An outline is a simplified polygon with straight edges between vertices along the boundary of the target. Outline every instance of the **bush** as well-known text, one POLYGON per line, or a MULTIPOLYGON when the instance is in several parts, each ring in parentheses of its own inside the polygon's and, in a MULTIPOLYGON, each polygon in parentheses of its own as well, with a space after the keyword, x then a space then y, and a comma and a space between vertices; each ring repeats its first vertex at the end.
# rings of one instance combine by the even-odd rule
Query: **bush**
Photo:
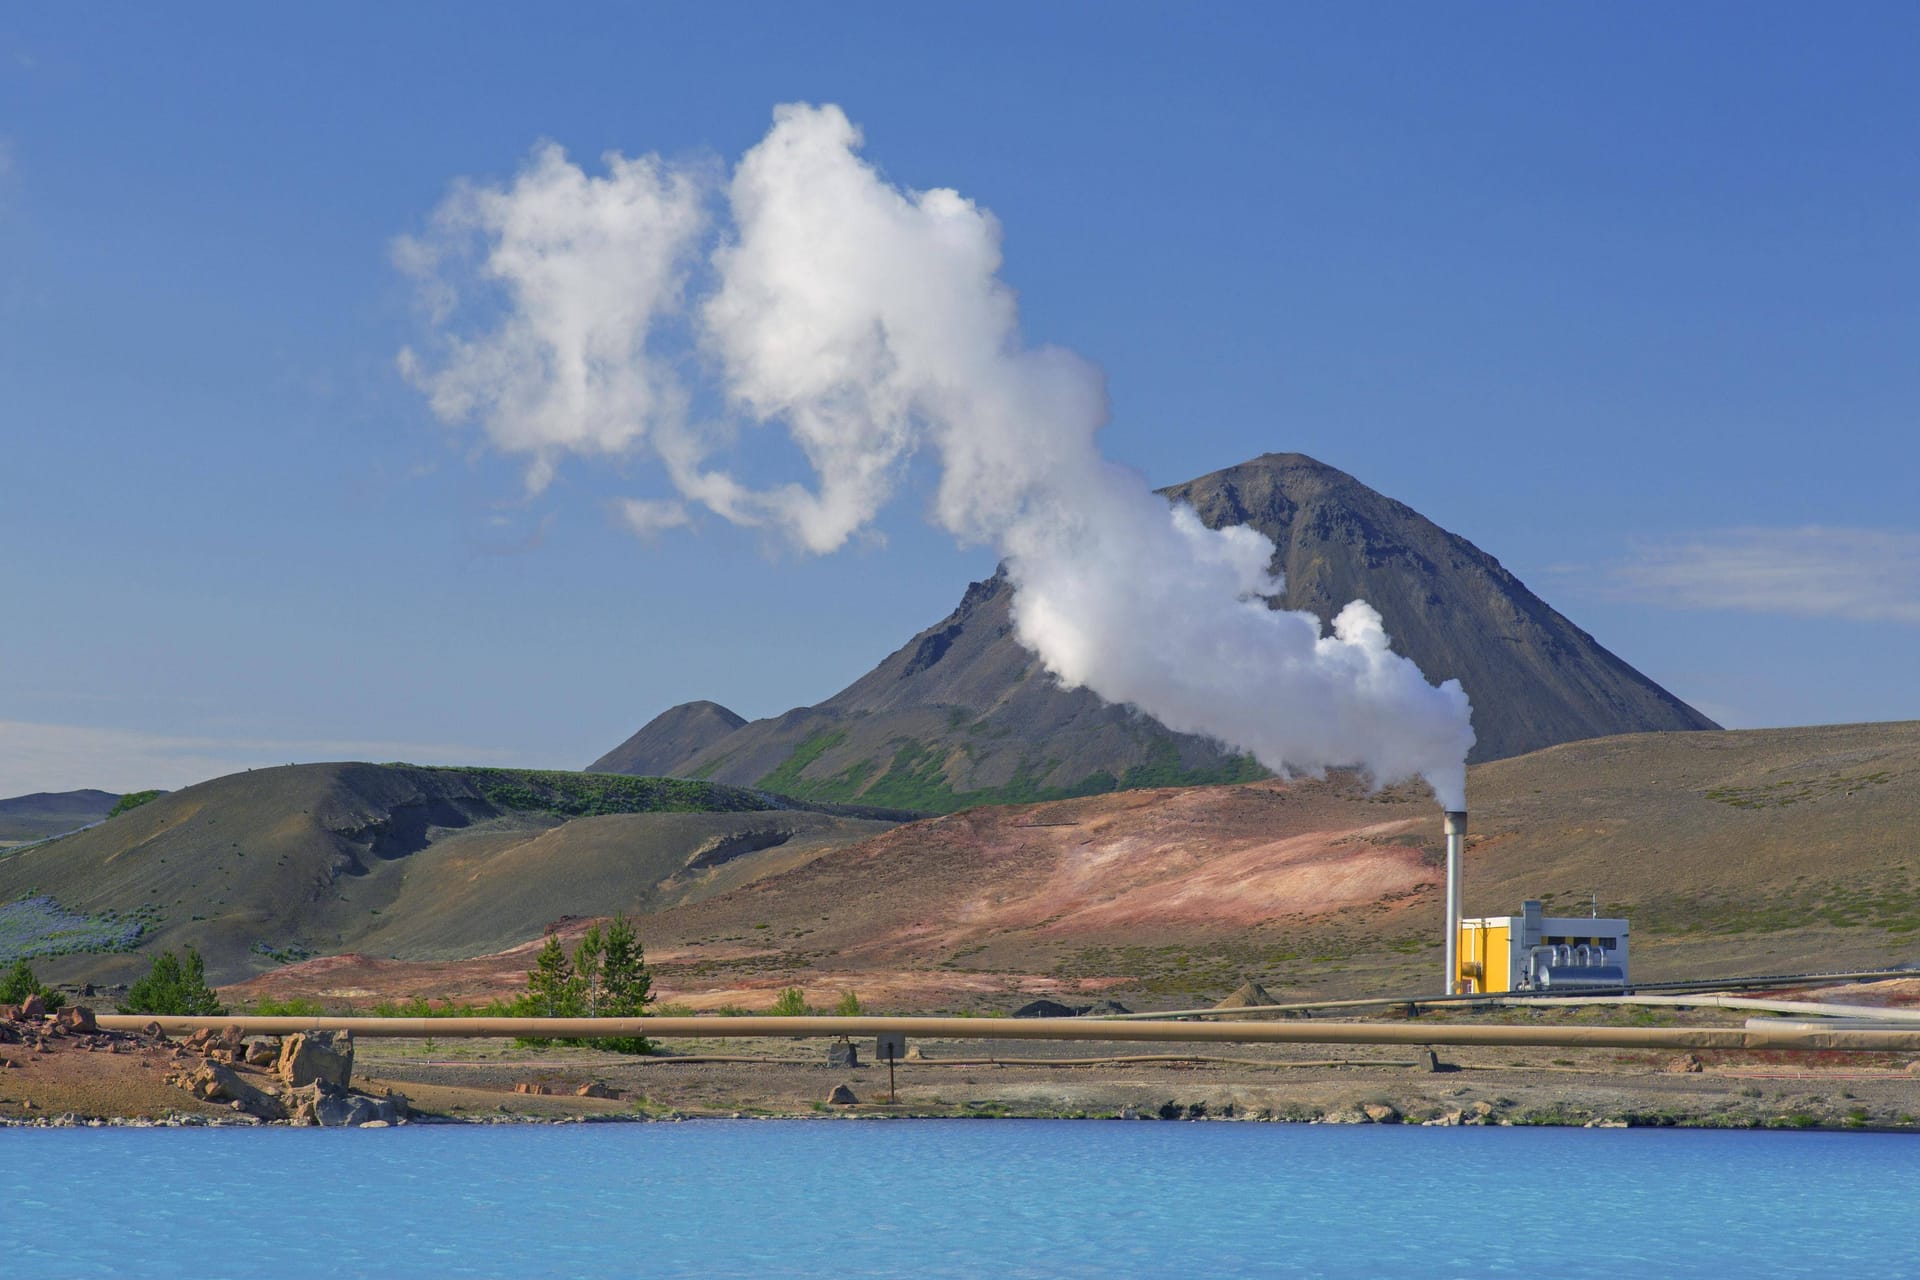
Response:
POLYGON ((24 1002, 28 996, 37 994, 42 997, 48 1011, 58 1009, 64 1002, 64 996, 41 985, 25 959, 16 961, 0 981, 0 1003, 17 1005, 24 1002))
POLYGON ((121 1013, 185 1016, 218 1016, 226 1012, 205 980, 203 959, 193 947, 187 947, 184 962, 168 949, 156 956, 148 974, 130 987, 125 1001, 118 1006, 121 1013))
POLYGON ((850 990, 843 995, 835 1008, 835 1015, 847 1017, 862 1016, 864 1010, 856 993, 850 990))
POLYGON ((159 790, 144 790, 123 795, 107 815, 108 819, 137 808, 152 801, 165 793, 159 790))
POLYGON ((789 1017, 806 1015, 809 1011, 802 989, 798 987, 790 987, 779 991, 769 1012, 773 1016, 782 1016, 789 1017))

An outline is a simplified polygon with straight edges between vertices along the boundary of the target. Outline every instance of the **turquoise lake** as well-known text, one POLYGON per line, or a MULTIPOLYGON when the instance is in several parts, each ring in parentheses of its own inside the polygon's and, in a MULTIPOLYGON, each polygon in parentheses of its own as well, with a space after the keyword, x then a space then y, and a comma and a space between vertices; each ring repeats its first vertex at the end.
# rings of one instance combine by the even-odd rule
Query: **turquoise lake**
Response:
POLYGON ((1389 1277, 1920 1276, 1920 1141, 1904 1135, 995 1120, 726 1122, 540 1126, 413 1126, 377 1131, 194 1129, 0 1129, 1 1275, 194 1277, 505 1276, 1164 1276, 1389 1277))

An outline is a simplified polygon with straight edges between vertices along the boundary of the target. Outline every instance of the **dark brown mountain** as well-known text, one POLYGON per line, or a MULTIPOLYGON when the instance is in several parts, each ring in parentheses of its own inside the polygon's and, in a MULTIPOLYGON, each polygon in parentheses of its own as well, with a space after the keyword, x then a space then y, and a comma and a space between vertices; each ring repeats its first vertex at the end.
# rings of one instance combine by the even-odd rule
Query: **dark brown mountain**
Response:
POLYGON ((629 774, 635 776, 664 776, 676 763, 745 725, 746 719, 712 701, 698 701, 679 705, 656 717, 639 731, 588 767, 588 772, 629 774))
MULTIPOLYGON (((1211 742, 1172 733, 1137 712, 1104 704, 1087 690, 1061 691, 1010 633, 1010 584, 998 576, 970 586, 957 609, 828 701, 711 736, 707 702, 673 708, 634 735, 648 771, 759 787, 815 800, 850 801, 931 810, 1086 794, 1119 787, 1227 781, 1260 776, 1257 766, 1211 742), (702 730, 680 739, 673 728, 685 721, 702 730)), ((1211 528, 1247 523, 1273 539, 1287 589, 1283 607, 1312 611, 1326 623, 1352 598, 1365 598, 1380 611, 1397 650, 1412 658, 1433 681, 1459 677, 1474 704, 1475 762, 1505 758, 1569 741, 1630 732, 1717 728, 1713 723, 1603 648, 1477 547, 1339 471, 1300 454, 1272 454, 1162 491, 1170 500, 1189 502, 1211 528)), ((594 766, 612 769, 622 746, 594 766)))

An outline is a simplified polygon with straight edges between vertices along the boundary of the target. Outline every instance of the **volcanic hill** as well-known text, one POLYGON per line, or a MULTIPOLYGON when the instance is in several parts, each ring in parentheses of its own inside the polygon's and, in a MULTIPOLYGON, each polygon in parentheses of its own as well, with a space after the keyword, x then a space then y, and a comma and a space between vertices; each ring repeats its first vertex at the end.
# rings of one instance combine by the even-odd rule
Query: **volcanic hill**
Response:
MULTIPOLYGON (((710 894, 663 903, 637 923, 664 1000, 700 1008, 767 1008, 779 988, 798 984, 813 1003, 829 1006, 849 990, 877 1009, 1010 1009, 1039 995, 1082 1003, 1114 997, 1136 1008, 1209 1004, 1251 980, 1284 1000, 1434 990, 1440 978, 1441 821, 1429 793, 1410 786, 1370 794, 1350 776, 1324 780, 1140 790, 1025 806, 982 808, 893 828, 710 894)), ((1465 914, 1512 914, 1526 897, 1546 900, 1550 914, 1627 915, 1637 981, 1840 970, 1920 963, 1920 853, 1911 818, 1920 808, 1920 722, 1792 729, 1635 735, 1582 741, 1472 768, 1465 914)), ((521 990, 540 937, 529 930, 521 946, 448 964, 343 956, 279 968, 230 993, 237 999, 301 996, 332 1004, 379 995, 485 998, 521 990)), ((553 902, 589 915, 591 893, 553 902)))
MULTIPOLYGON (((1071 797, 1125 788, 1245 781, 1265 774, 1255 763, 1202 738, 1175 734, 1132 709, 1106 704, 1088 690, 1062 691, 1011 633, 1011 584, 998 575, 968 588, 955 612, 919 634, 852 685, 822 703, 750 723, 712 702, 682 704, 663 713, 589 768, 717 780, 822 801, 857 801, 930 811, 1071 797)), ((1380 611, 1396 651, 1412 658, 1432 681, 1459 678, 1472 701, 1476 763, 1506 758, 1569 741, 1633 732, 1708 729, 1718 726, 1625 663, 1527 589, 1493 557, 1342 472, 1299 454, 1270 454, 1162 491, 1172 501, 1190 503, 1209 527, 1247 524, 1273 539, 1287 593, 1275 606, 1312 612, 1325 624, 1351 599, 1364 598, 1380 611)))
POLYGON ((419 959, 460 957, 520 943, 570 913, 641 912, 719 892, 893 825, 886 817, 824 813, 736 788, 693 781, 500 769, 447 769, 349 763, 300 765, 248 771, 182 789, 65 838, 0 856, 0 962, 28 955, 43 978, 113 983, 139 975, 159 948, 196 947, 221 983, 307 956, 360 950, 419 959))
POLYGON ((31 841, 66 832, 103 820, 121 799, 119 795, 98 790, 79 790, 59 793, 35 793, 0 800, 0 844, 31 841))

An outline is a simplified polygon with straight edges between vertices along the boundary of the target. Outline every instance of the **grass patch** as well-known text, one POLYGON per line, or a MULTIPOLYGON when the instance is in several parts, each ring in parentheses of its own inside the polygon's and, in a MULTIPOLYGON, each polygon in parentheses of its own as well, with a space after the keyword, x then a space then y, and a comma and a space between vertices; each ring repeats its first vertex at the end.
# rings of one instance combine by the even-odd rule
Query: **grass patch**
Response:
MULTIPOLYGON (((868 805, 926 813, 944 813, 977 806, 1023 804, 1062 800, 1143 787, 1211 785, 1252 781, 1269 775, 1252 757, 1236 757, 1213 767, 1183 768, 1172 739, 1158 734, 1149 741, 1149 761, 1127 768, 1120 777, 1101 769, 1067 785, 1044 785, 1058 765, 1057 759, 1023 757, 1008 782, 997 786, 956 791, 945 773, 952 753, 940 744, 898 738, 884 772, 873 758, 858 760, 828 777, 804 776, 821 757, 847 740, 847 730, 819 730, 801 742, 784 762, 755 783, 760 789, 807 802, 868 805)), ((984 722, 968 724, 965 708, 952 708, 949 714, 950 728, 978 737, 984 722)), ((973 747, 965 745, 958 749, 971 754, 973 747)))

